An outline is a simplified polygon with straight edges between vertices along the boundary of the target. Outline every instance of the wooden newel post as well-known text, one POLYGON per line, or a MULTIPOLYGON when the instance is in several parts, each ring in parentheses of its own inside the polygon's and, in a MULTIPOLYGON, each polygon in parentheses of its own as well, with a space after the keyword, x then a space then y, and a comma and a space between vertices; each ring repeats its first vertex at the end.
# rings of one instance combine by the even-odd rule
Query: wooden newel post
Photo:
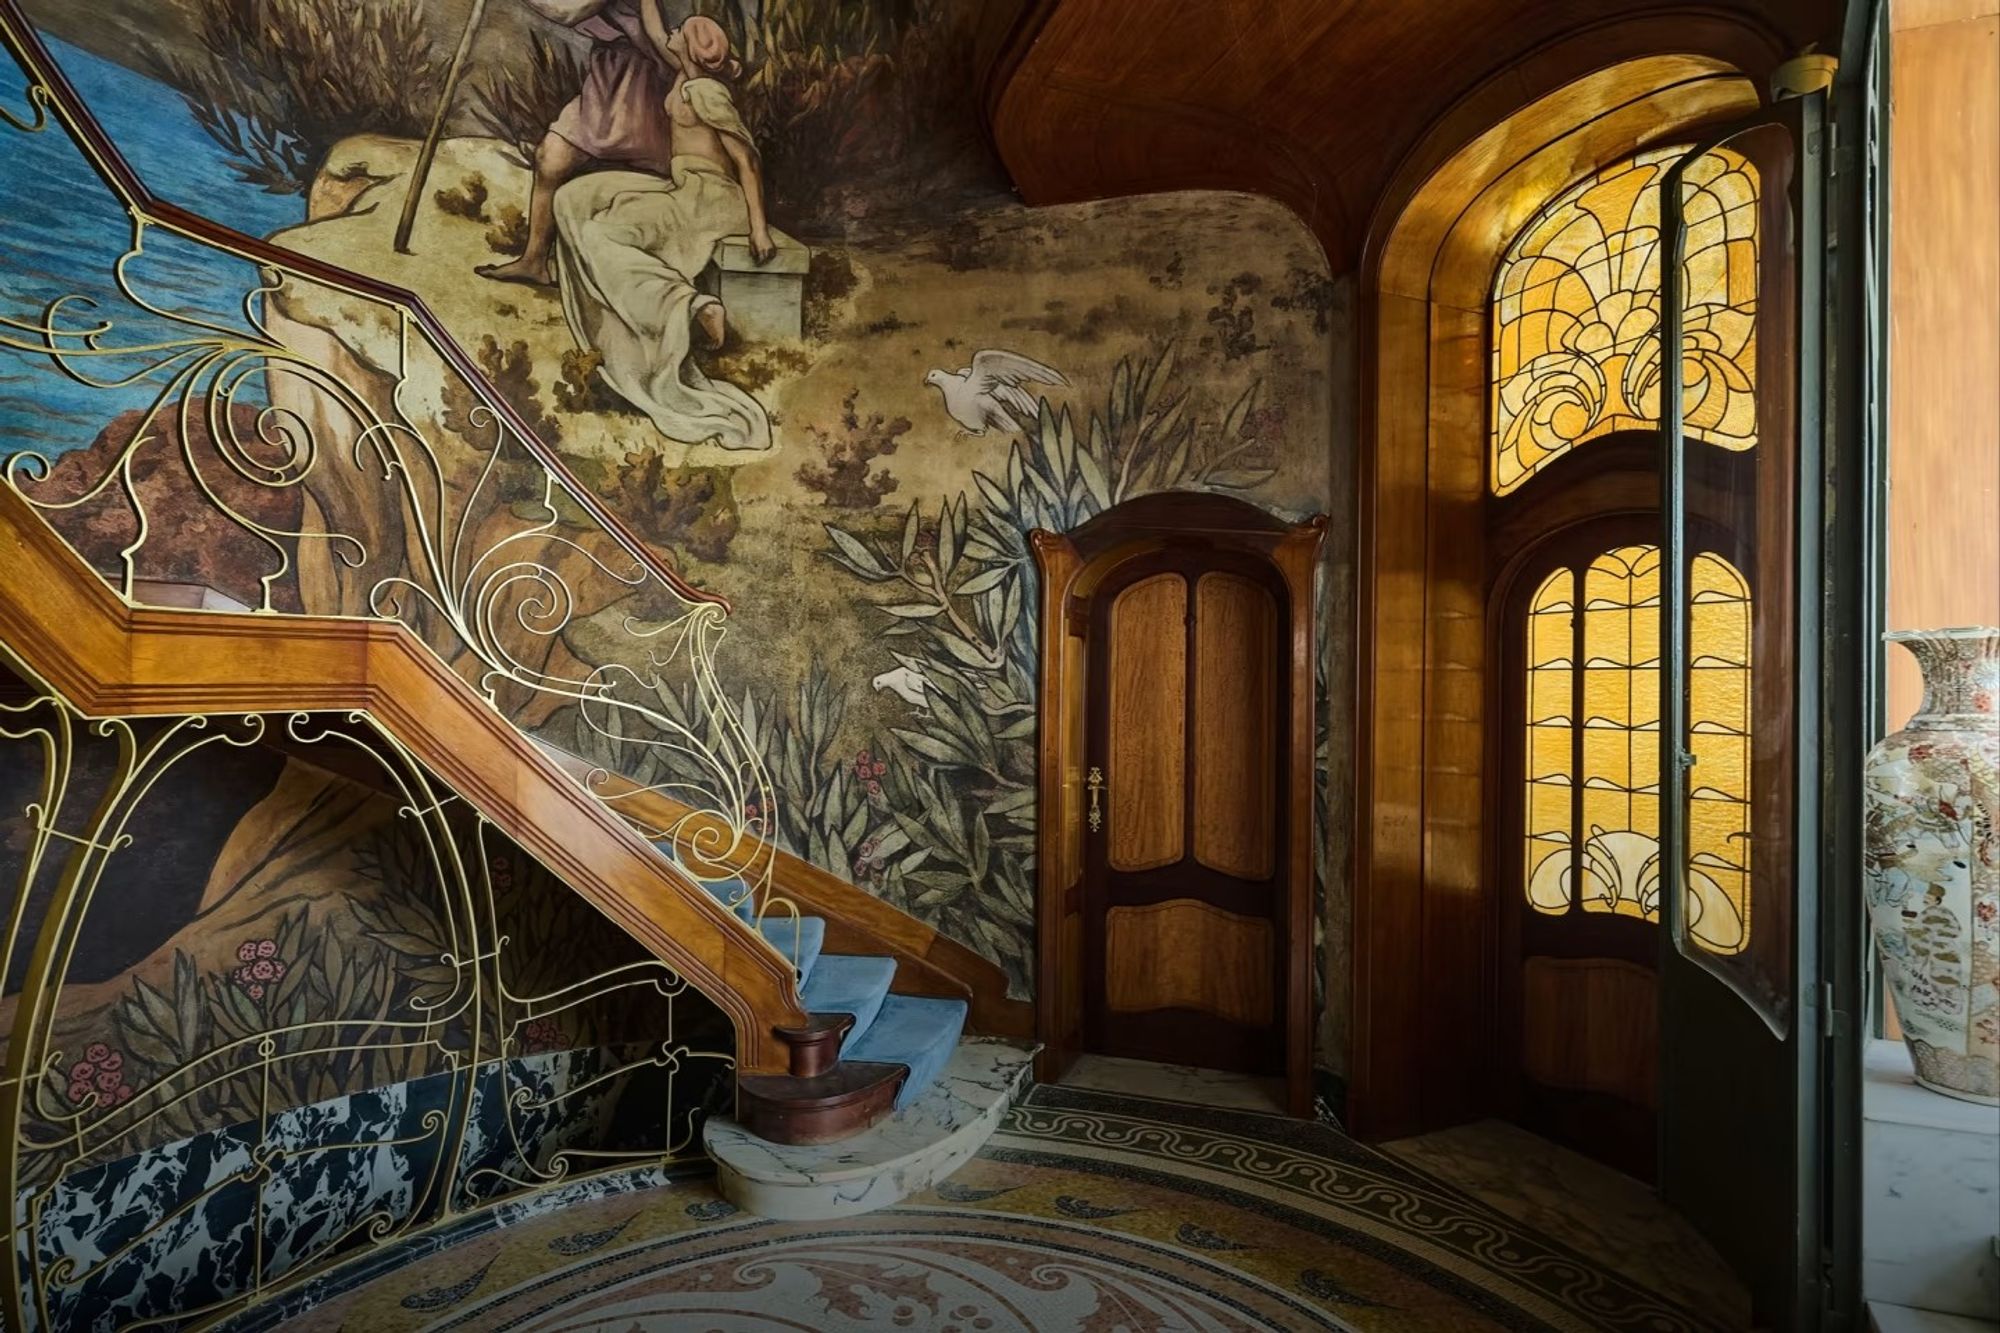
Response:
POLYGON ((473 0, 461 37, 447 71, 433 120, 414 165, 394 237, 394 249, 400 253, 410 253, 409 242, 419 202, 430 170, 461 78, 483 16, 486 0, 473 0))

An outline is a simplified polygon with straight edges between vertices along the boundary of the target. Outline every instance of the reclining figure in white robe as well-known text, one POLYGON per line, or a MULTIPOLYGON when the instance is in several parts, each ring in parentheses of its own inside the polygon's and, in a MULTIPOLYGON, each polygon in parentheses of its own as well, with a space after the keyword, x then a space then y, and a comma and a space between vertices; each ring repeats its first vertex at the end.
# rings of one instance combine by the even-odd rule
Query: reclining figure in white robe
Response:
POLYGON ((757 152, 723 79, 707 75, 734 66, 725 44, 718 60, 700 19, 668 31, 657 23, 657 3, 642 4, 658 45, 677 73, 666 99, 673 126, 672 178, 631 171, 607 171, 581 176, 560 187, 553 202, 559 239, 557 268, 564 311, 578 343, 601 354, 599 372, 610 387, 648 415, 667 439, 757 452, 772 447, 770 422, 760 403, 733 385, 711 380, 688 360, 696 333, 718 346, 726 333, 726 313, 717 298, 698 292, 693 284, 723 238, 748 234, 753 257, 762 263, 776 251, 765 220, 757 152))

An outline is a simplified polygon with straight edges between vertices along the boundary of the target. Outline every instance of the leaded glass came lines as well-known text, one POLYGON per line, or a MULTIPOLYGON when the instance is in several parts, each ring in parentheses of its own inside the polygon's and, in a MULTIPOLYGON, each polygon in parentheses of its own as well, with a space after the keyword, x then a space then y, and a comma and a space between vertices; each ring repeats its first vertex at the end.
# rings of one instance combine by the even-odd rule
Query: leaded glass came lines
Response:
POLYGON ((1529 901, 1536 910, 1553 913, 1566 911, 1573 896, 1573 726, 1574 573, 1566 567, 1549 574, 1530 603, 1527 626, 1526 847, 1525 880, 1529 901))
POLYGON ((1581 716, 1583 850, 1580 879, 1584 910, 1654 918, 1658 909, 1659 648, 1660 606, 1659 552, 1655 546, 1632 546, 1605 552, 1590 563, 1583 576, 1581 716))
MULTIPOLYGON (((1550 915, 1579 910, 1657 921, 1659 910, 1659 709, 1660 551, 1655 545, 1632 545, 1601 553, 1580 571, 1561 567, 1542 580, 1530 602, 1525 624, 1524 885, 1531 908, 1550 915)), ((1750 594, 1743 577, 1720 555, 1698 554, 1691 568, 1689 749, 1695 756, 1689 815, 1688 918, 1691 938, 1712 953, 1739 953, 1749 940, 1750 594)))
MULTIPOLYGON (((1659 184, 1685 148, 1646 151, 1598 173, 1557 196, 1523 231, 1500 261, 1492 298, 1490 489, 1507 495, 1551 461, 1588 440, 1619 430, 1656 428, 1659 420, 1659 184)), ((1736 154, 1717 149, 1693 161, 1686 174, 1688 242, 1685 268, 1684 405, 1687 437, 1736 451, 1756 443, 1756 328, 1758 179, 1753 165, 1736 154)))

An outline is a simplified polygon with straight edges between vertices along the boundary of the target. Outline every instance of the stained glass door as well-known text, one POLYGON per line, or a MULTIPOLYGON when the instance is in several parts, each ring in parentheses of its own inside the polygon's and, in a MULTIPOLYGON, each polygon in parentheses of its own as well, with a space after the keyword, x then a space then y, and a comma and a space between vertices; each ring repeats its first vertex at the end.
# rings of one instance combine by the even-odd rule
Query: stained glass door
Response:
POLYGON ((1666 254, 1661 329, 1660 390, 1664 442, 1660 590, 1660 1050, 1659 1175, 1663 1196, 1700 1229, 1752 1287, 1762 1321, 1781 1328, 1810 1326, 1802 1310, 1819 1270, 1819 878, 1822 488, 1821 419, 1824 95, 1816 94, 1782 102, 1687 153, 1664 178, 1660 214, 1666 254), (1719 404, 1729 403, 1746 365, 1715 336, 1714 311, 1739 309, 1755 293, 1754 421, 1736 428, 1747 449, 1721 450, 1704 437, 1719 404))

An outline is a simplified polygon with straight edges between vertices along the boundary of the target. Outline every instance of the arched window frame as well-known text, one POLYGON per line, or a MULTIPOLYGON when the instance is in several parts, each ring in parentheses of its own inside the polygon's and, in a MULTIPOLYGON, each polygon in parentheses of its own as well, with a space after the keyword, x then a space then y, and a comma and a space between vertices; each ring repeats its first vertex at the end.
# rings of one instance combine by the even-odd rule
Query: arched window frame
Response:
MULTIPOLYGON (((1549 569, 1550 550, 1560 549, 1581 569, 1602 553, 1626 545, 1658 545, 1658 301, 1623 300, 1636 292, 1657 297, 1658 255, 1643 251, 1657 241, 1658 183, 1685 148, 1678 141, 1612 160, 1552 194, 1499 252, 1484 315, 1488 357, 1485 471, 1488 558, 1516 572, 1494 582, 1488 617, 1495 673, 1488 769, 1501 790, 1522 784, 1526 770, 1525 719, 1511 697, 1523 686, 1519 569, 1549 569), (1520 425, 1522 409, 1569 401, 1582 357, 1561 355, 1552 385, 1507 401, 1509 365, 1501 344, 1521 315, 1521 263, 1537 233, 1577 227, 1577 200, 1623 179, 1627 202, 1651 198, 1628 211, 1641 237, 1583 248, 1602 274, 1615 271, 1619 281, 1594 283, 1597 298, 1621 300, 1618 317, 1636 326, 1631 338, 1619 340, 1618 354, 1592 363, 1632 388, 1619 411, 1589 415, 1589 426, 1511 473, 1502 470, 1509 429, 1520 425), (1574 548, 1578 533, 1595 529, 1602 539, 1594 551, 1574 548)), ((1749 162, 1733 155, 1694 175, 1706 201, 1690 210, 1689 321, 1683 356, 1688 441, 1717 491, 1745 490, 1756 463, 1756 341, 1757 235, 1766 206, 1749 162), (1745 172, 1733 197, 1716 191, 1733 169, 1745 172), (1713 336, 1731 317, 1740 321, 1726 343, 1713 336), (1730 281, 1733 252, 1737 308, 1727 311, 1730 281)), ((1528 832, 1519 795, 1499 802, 1506 815, 1491 824, 1488 864, 1512 902, 1526 903, 1525 841, 1528 832)), ((1755 582, 1746 542, 1712 529, 1689 552, 1721 560, 1746 586, 1755 582)), ((1745 918, 1752 916, 1749 874, 1720 866, 1717 848, 1696 846, 1690 868, 1697 897, 1714 886, 1702 882, 1704 864, 1730 879, 1745 918)), ((1749 936, 1727 943, 1691 933, 1691 942, 1719 957, 1742 952, 1749 936)), ((1569 831, 1580 845, 1590 837, 1581 809, 1569 831)), ((1658 916, 1654 910, 1623 915, 1649 929, 1658 916)))

